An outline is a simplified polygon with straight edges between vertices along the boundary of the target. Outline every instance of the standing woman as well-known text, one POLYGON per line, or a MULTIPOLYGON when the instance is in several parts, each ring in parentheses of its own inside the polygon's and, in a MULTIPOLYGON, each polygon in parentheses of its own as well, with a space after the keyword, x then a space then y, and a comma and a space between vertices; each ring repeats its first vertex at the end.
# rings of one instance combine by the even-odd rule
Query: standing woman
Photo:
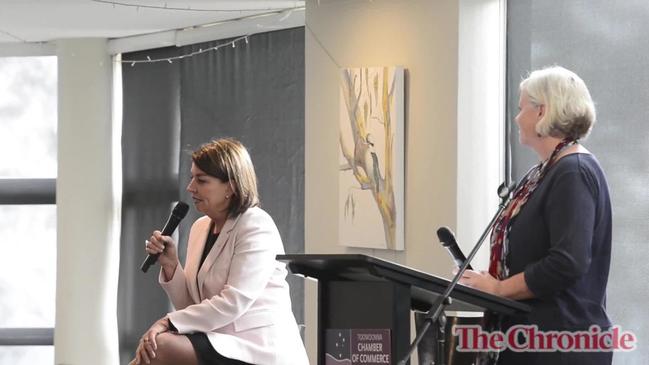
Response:
POLYGON ((145 245, 148 254, 158 254, 161 267, 159 281, 176 309, 153 324, 140 341, 132 364, 207 365, 217 364, 308 365, 308 360, 291 307, 285 265, 275 260, 275 255, 284 253, 283 245, 278 231, 271 217, 259 207, 256 176, 249 154, 242 144, 232 139, 219 139, 203 145, 192 154, 191 180, 187 188, 198 211, 206 215, 194 222, 189 235, 186 261, 184 268, 179 262, 176 244, 170 237, 155 231, 145 245))
MULTIPOLYGON (((460 283, 485 291, 529 304, 532 309, 527 315, 502 318, 502 332, 514 325, 535 325, 542 331, 584 331, 595 325, 606 331, 611 325, 606 310, 606 291, 611 255, 611 210, 608 186, 603 172, 596 158, 578 142, 590 132, 595 120, 595 109, 586 85, 576 74, 561 67, 551 67, 532 72, 520 85, 519 112, 516 119, 519 129, 519 142, 535 151, 541 162, 530 170, 519 184, 510 202, 498 219, 491 236, 491 251, 489 272, 467 271, 460 283)), ((503 351, 497 364, 611 364, 612 352, 523 352, 503 351)))

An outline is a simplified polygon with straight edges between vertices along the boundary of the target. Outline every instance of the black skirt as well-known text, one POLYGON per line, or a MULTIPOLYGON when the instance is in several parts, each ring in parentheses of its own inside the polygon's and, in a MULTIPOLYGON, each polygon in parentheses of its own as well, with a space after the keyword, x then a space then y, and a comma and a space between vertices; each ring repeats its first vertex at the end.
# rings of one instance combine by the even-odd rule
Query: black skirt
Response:
POLYGON ((186 335, 190 341, 197 355, 199 365, 253 365, 239 360, 227 358, 220 354, 214 349, 205 333, 200 332, 198 333, 188 334, 186 335))

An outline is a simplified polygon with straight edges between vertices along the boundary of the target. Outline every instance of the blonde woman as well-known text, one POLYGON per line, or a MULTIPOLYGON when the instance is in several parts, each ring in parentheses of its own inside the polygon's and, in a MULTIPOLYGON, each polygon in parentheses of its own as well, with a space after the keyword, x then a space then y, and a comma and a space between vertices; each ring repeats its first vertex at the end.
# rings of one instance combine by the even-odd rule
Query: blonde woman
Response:
MULTIPOLYGON (((532 307, 532 312, 524 316, 502 318, 501 330, 505 331, 515 325, 536 325, 540 331, 587 331, 593 325, 605 330, 612 326, 606 312, 606 291, 611 255, 611 237, 612 215, 607 181, 598 161, 579 141, 588 135, 595 121, 595 109, 586 85, 576 74, 562 67, 552 67, 532 72, 520 85, 519 113, 516 118, 520 143, 532 149, 538 156, 540 163, 532 168, 519 184, 509 204, 498 219, 491 236, 491 256, 489 272, 468 271, 460 283, 509 298, 523 301, 532 307)), ((548 352, 526 352, 506 351, 499 355, 498 364, 611 364, 612 352, 581 352, 555 348, 548 352)))

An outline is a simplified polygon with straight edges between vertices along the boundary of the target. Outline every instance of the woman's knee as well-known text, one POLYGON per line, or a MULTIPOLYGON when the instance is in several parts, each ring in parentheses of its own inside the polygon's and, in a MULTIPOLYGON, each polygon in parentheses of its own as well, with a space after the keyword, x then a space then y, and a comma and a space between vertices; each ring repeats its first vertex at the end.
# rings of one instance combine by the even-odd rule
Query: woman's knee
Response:
POLYGON ((155 351, 156 355, 152 365, 180 364, 189 365, 197 365, 197 360, 193 347, 186 336, 165 332, 157 336, 156 339, 157 350, 155 351))
POLYGON ((157 347, 159 350, 164 349, 171 346, 178 340, 175 338, 180 336, 178 335, 167 332, 165 332, 157 335, 155 340, 156 342, 157 347))

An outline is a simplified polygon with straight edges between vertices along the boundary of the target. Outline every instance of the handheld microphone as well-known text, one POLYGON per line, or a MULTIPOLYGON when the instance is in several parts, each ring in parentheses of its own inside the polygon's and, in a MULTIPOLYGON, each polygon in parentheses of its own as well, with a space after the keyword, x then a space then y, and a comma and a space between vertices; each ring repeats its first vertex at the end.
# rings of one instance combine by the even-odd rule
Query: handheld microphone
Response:
MULTIPOLYGON (((442 227, 437 230, 437 235, 440 242, 448 251, 456 265, 460 268, 466 260, 465 256, 462 252, 458 245, 453 232, 447 227, 442 227)), ((469 264, 466 269, 473 270, 469 264)))
MULTIPOLYGON (((168 236, 172 234, 175 230, 181 221, 186 215, 188 213, 189 207, 185 202, 179 201, 174 208, 171 213, 161 233, 164 236, 168 236)), ((157 261, 159 254, 149 254, 144 261, 141 266, 141 270, 146 273, 151 265, 153 265, 157 261)))

